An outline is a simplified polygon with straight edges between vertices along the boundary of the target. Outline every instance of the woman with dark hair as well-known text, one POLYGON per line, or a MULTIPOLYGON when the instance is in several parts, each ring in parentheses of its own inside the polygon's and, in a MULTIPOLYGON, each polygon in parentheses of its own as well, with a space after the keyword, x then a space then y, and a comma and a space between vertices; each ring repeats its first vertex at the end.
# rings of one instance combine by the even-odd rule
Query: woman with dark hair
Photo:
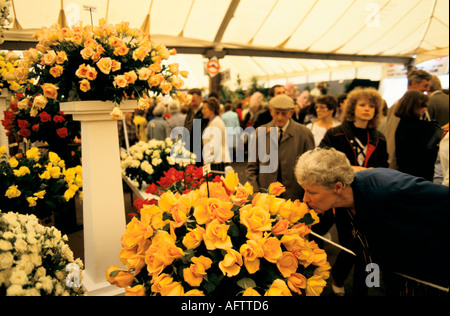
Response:
POLYGON ((316 100, 315 107, 317 115, 317 119, 315 119, 310 123, 306 125, 311 131, 314 137, 315 142, 315 146, 319 145, 328 129, 335 127, 341 124, 340 122, 334 119, 334 116, 338 106, 338 101, 334 96, 330 95, 325 95, 317 98, 316 100))
POLYGON ((220 116, 220 105, 218 99, 211 97, 202 101, 202 114, 204 119, 207 119, 208 123, 202 135, 203 143, 203 160, 205 164, 211 163, 211 170, 216 171, 224 172, 225 168, 225 163, 230 163, 230 155, 227 146, 226 128, 224 123, 220 116))
POLYGON ((409 90, 399 101, 395 114, 400 120, 396 130, 395 137, 396 158, 400 171, 419 177, 422 177, 429 181, 433 181, 434 169, 439 147, 438 147, 443 131, 436 122, 420 119, 425 115, 426 116, 429 97, 421 92, 414 90, 409 90))
MULTIPOLYGON (((327 131, 319 147, 331 147, 345 154, 351 165, 356 169, 360 169, 376 167, 388 167, 388 157, 385 137, 377 129, 382 111, 383 101, 382 97, 375 88, 356 88, 348 94, 342 119, 342 124, 327 131)), ((340 244, 349 249, 354 249, 357 242, 351 232, 351 221, 345 209, 336 208, 334 212, 327 212, 321 215, 319 224, 313 226, 313 231, 321 235, 326 234, 335 222, 340 244)), ((333 289, 337 295, 344 295, 344 284, 355 263, 355 257, 341 250, 332 269, 333 289)), ((360 270, 355 269, 353 288, 353 295, 367 295, 367 289, 363 275, 359 274, 360 270)))

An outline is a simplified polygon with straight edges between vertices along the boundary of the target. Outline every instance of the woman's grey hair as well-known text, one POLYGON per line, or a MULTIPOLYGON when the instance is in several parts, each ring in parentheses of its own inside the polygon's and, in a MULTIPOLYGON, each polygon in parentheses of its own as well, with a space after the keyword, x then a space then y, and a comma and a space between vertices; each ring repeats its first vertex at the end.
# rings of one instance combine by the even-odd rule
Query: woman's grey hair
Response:
POLYGON ((342 153, 333 148, 322 148, 316 147, 316 148, 305 153, 299 157, 294 170, 297 181, 302 186, 319 185, 327 189, 333 189, 335 184, 339 182, 343 184, 345 188, 352 183, 355 175, 355 172, 346 156, 342 153))
POLYGON ((165 111, 165 107, 163 103, 159 103, 154 109, 153 111, 153 115, 157 117, 161 117, 164 113, 165 111))
POLYGON ((172 115, 180 112, 181 109, 180 102, 176 100, 173 100, 169 102, 168 107, 168 111, 170 115, 172 115))

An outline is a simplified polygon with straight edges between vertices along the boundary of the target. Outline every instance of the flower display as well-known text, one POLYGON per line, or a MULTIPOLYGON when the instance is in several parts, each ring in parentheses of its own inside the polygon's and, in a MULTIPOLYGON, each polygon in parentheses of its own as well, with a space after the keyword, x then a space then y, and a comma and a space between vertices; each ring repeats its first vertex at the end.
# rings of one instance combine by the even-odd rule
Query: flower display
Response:
POLYGON ((187 96, 178 90, 185 84, 181 77, 187 77, 187 71, 181 71, 176 63, 168 64, 169 56, 177 54, 175 49, 168 50, 163 44, 156 43, 151 40, 149 35, 136 28, 131 28, 128 22, 122 22, 116 25, 110 24, 102 18, 98 26, 80 25, 62 28, 58 24, 49 28, 44 27, 33 35, 38 41, 37 46, 24 52, 24 59, 21 65, 22 69, 29 69, 29 77, 33 82, 26 93, 30 100, 39 96, 44 102, 38 105, 33 102, 30 112, 38 114, 53 103, 65 101, 91 100, 112 101, 118 107, 123 99, 136 99, 140 109, 147 109, 151 103, 152 98, 168 95, 175 99, 179 98, 183 100, 187 96))
MULTIPOLYGON (((32 98, 28 97, 23 93, 19 92, 10 97, 9 110, 4 111, 4 117, 2 124, 7 132, 7 136, 14 135, 17 142, 21 142, 26 139, 32 142, 40 141, 49 143, 51 150, 57 151, 61 155, 67 150, 69 144, 75 144, 80 135, 80 123, 72 120, 71 115, 66 115, 60 111, 58 103, 54 103, 50 106, 47 101, 42 95, 32 98), (60 151, 58 148, 64 148, 60 151)), ((78 150, 75 146, 72 151, 78 150)))
POLYGON ((54 227, 45 227, 39 224, 38 218, 33 215, 25 215, 12 212, 4 212, 0 211, 0 296, 73 296, 82 295, 86 290, 81 284, 81 272, 83 268, 83 264, 79 258, 75 260, 72 252, 67 243, 67 235, 61 236, 61 232, 54 227))
POLYGON ((307 239, 311 226, 318 222, 317 214, 303 202, 287 200, 277 197, 283 190, 282 184, 276 184, 266 193, 254 193, 251 184, 240 185, 237 173, 232 171, 220 182, 202 183, 199 188, 183 194, 168 191, 162 194, 158 202, 142 206, 140 213, 129 222, 121 239, 122 249, 118 255, 124 267, 110 266, 106 272, 106 279, 112 284, 124 288, 128 296, 158 295, 165 296, 239 295, 250 296, 265 295, 269 296, 292 295, 316 296, 321 294, 331 269, 325 251, 319 248, 316 243, 307 239))
POLYGON ((10 158, 5 154, 6 150, 6 145, 0 146, 0 202, 1 208, 4 212, 11 211, 16 211, 25 214, 34 214, 40 219, 49 219, 56 212, 63 212, 65 204, 79 192, 81 193, 82 183, 82 170, 81 166, 66 168, 65 163, 55 152, 42 153, 38 148, 34 147, 29 150, 24 154, 19 154, 10 158))
POLYGON ((147 142, 140 141, 129 148, 129 154, 125 150, 121 154, 121 166, 123 175, 128 177, 136 187, 144 188, 146 184, 156 184, 164 175, 165 172, 172 168, 177 171, 183 170, 188 165, 194 163, 195 156, 190 152, 186 151, 179 141, 174 143, 169 137, 164 141, 160 141, 153 139, 147 142))
POLYGON ((0 92, 4 89, 11 91, 17 91, 22 89, 27 82, 27 78, 25 74, 20 71, 23 68, 19 68, 19 56, 15 53, 10 51, 6 53, 4 52, 0 52, 0 92))

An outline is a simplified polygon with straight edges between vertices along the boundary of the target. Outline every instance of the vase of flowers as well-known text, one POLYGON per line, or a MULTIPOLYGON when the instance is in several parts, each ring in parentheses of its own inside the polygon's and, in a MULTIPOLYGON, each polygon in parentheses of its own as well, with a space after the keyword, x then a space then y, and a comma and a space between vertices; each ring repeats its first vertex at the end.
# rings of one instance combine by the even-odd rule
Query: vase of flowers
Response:
POLYGON ((4 212, 0 209, 0 296, 74 296, 83 295, 85 290, 82 284, 82 274, 83 264, 80 259, 74 259, 72 252, 67 244, 67 235, 62 236, 60 231, 53 227, 45 227, 39 224, 38 218, 33 215, 25 215, 12 212, 4 212))
POLYGON ((195 295, 240 295, 249 296, 266 295, 270 296, 291 295, 320 295, 326 284, 330 268, 326 254, 316 243, 306 239, 312 225, 318 222, 317 214, 304 203, 277 198, 286 189, 279 183, 272 184, 267 193, 253 193, 253 188, 248 183, 240 185, 237 174, 231 172, 220 182, 204 183, 197 189, 182 195, 168 191, 162 194, 157 204, 143 205, 138 216, 131 220, 121 238, 122 249, 118 255, 125 268, 115 265, 110 266, 106 272, 106 278, 112 284, 125 289, 127 295, 195 295))

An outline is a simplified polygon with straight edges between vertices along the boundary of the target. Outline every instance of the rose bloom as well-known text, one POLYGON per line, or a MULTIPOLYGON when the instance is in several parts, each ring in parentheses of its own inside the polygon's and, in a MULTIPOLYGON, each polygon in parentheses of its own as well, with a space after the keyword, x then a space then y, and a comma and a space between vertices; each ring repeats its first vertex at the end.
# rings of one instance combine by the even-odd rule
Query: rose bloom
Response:
POLYGON ((253 194, 253 188, 248 182, 243 186, 241 186, 237 188, 235 194, 231 195, 231 201, 235 204, 240 206, 244 204, 248 201, 248 197, 253 194))
POLYGON ((168 191, 161 195, 160 199, 158 201, 158 205, 161 210, 165 212, 170 213, 171 207, 173 204, 177 203, 177 199, 175 196, 171 191, 168 191))
POLYGON ((171 91, 173 86, 172 85, 170 82, 165 81, 163 82, 159 85, 162 93, 165 94, 167 94, 171 91))
POLYGON ((292 295, 288 287, 284 281, 280 279, 276 279, 272 284, 269 289, 265 294, 265 296, 292 296, 292 295))
POLYGON ((68 129, 64 127, 64 128, 57 129, 56 131, 57 135, 61 138, 65 138, 68 137, 68 129))
POLYGON ((313 276, 308 279, 307 278, 306 289, 306 295, 309 296, 320 296, 323 290, 326 285, 326 281, 320 276, 314 275, 313 276))
POLYGON ((275 237, 265 237, 259 241, 264 252, 264 258, 268 261, 276 264, 278 260, 282 255, 281 242, 275 237))
POLYGON ((55 51, 51 50, 49 50, 42 58, 42 62, 46 65, 52 66, 55 63, 56 59, 56 55, 55 51))
POLYGON ((106 278, 109 283, 116 286, 124 288, 128 287, 133 281, 134 277, 133 273, 126 272, 121 268, 117 266, 113 265, 112 265, 107 268, 105 275, 106 273, 106 278), (111 276, 111 273, 116 271, 120 271, 115 276, 111 276))
POLYGON ((86 78, 91 81, 95 80, 97 78, 97 74, 98 74, 96 69, 95 68, 88 65, 87 68, 86 78))
POLYGON ((182 242, 185 247, 189 250, 190 249, 194 249, 200 245, 203 240, 203 236, 206 232, 206 231, 203 227, 199 226, 196 227, 196 228, 192 230, 184 236, 182 242))
POLYGON ((247 227, 247 233, 246 237, 250 239, 258 239, 262 238, 263 231, 268 231, 272 229, 271 225, 272 221, 270 217, 270 213, 265 210, 261 207, 252 207, 251 205, 247 205, 240 209, 240 221, 243 225, 247 227))
POLYGON ((151 87, 153 87, 157 86, 164 81, 164 76, 162 74, 158 73, 158 74, 153 75, 149 78, 148 83, 151 87))
POLYGON ((203 280, 203 276, 207 274, 206 270, 210 268, 212 264, 212 260, 203 256, 198 257, 192 257, 192 263, 189 268, 185 268, 183 271, 183 276, 185 281, 190 285, 194 287, 199 286, 203 280))
POLYGON ((300 294, 298 295, 302 294, 301 290, 299 289, 305 289, 306 287, 307 280, 305 276, 299 273, 294 273, 290 275, 287 281, 288 287, 295 293, 300 294))
POLYGON ((173 227, 177 228, 182 226, 186 223, 187 219, 187 214, 189 210, 188 210, 184 204, 178 203, 177 204, 173 204, 171 207, 171 212, 173 220, 173 227))
POLYGON ((140 47, 133 51, 133 56, 132 54, 133 59, 137 61, 138 60, 142 61, 146 58, 150 51, 150 49, 146 47, 140 47))
POLYGON ((149 238, 153 235, 153 229, 149 225, 145 224, 140 221, 134 216, 131 221, 127 224, 126 229, 121 238, 121 243, 123 247, 132 247, 137 245, 141 240, 149 238))
POLYGON ((131 288, 126 288, 125 291, 126 291, 125 296, 145 296, 145 290, 143 285, 139 284, 131 288))
POLYGON ((246 244, 243 244, 240 249, 240 253, 242 256, 244 260, 244 264, 247 270, 250 274, 252 274, 258 271, 260 266, 260 260, 257 258, 260 258, 264 256, 264 252, 259 243, 253 240, 247 240, 246 244))
POLYGON ((290 223, 287 219, 285 219, 281 218, 277 223, 277 224, 272 227, 272 231, 274 235, 284 235, 287 231, 289 227, 290 223))
POLYGON ((89 46, 85 47, 82 51, 81 49, 80 53, 83 59, 87 60, 91 58, 94 53, 94 50, 90 47, 89 46))
POLYGON ((81 64, 75 73, 76 76, 80 78, 86 78, 87 76, 88 70, 88 66, 87 68, 86 64, 81 64))
POLYGON ((35 107, 39 109, 44 109, 46 105, 48 102, 47 98, 43 95, 39 95, 35 97, 33 101, 33 107, 35 107))
POLYGON ((112 68, 112 59, 108 57, 104 57, 100 59, 96 64, 100 71, 105 74, 109 74, 112 68))
POLYGON ((296 257, 290 252, 283 252, 282 256, 278 259, 277 264, 276 264, 279 270, 284 277, 287 278, 292 274, 295 273, 298 267, 298 261, 296 257))
POLYGON ((42 87, 43 93, 45 97, 50 98, 56 100, 58 94, 57 91, 59 88, 53 84, 48 83, 44 83, 41 87, 42 87))
POLYGON ((284 186, 280 183, 279 182, 275 182, 270 184, 268 189, 268 193, 272 195, 278 196, 285 192, 286 190, 285 186, 284 186))
POLYGON ((149 79, 155 73, 154 71, 147 68, 143 67, 138 70, 138 74, 139 80, 141 80, 145 81, 149 79))
POLYGON ((241 254, 234 250, 235 249, 228 248, 226 249, 227 253, 222 261, 219 262, 219 267, 223 274, 229 277, 235 276, 235 275, 239 274, 241 266, 242 266, 243 262, 241 254))
POLYGON ((134 71, 131 71, 124 73, 124 76, 128 84, 135 84, 133 83, 137 80, 137 76, 135 72, 134 71))
POLYGON ((208 250, 214 250, 218 248, 221 249, 227 249, 232 247, 231 238, 227 234, 228 228, 229 230, 229 225, 221 224, 218 220, 214 220, 206 226, 206 231, 203 237, 205 245, 208 250))
POLYGON ((112 63, 111 68, 112 72, 115 72, 120 70, 121 68, 121 63, 115 60, 112 60, 112 63))
POLYGON ((250 287, 246 289, 242 295, 243 296, 261 296, 256 290, 251 287, 250 287))
POLYGON ((120 56, 124 56, 128 54, 129 50, 129 48, 125 46, 120 46, 115 48, 113 53, 115 54, 113 55, 120 56))
POLYGON ((114 107, 114 108, 110 114, 112 118, 117 120, 121 120, 123 115, 122 110, 118 107, 114 107))
POLYGON ((5 193, 5 196, 9 198, 10 199, 18 197, 21 195, 21 191, 19 190, 17 185, 13 185, 9 187, 5 193))
POLYGON ((57 65, 55 66, 50 69, 50 73, 53 77, 57 78, 61 76, 63 72, 63 67, 59 65, 57 65))
POLYGON ((90 90, 91 88, 89 80, 85 79, 83 79, 79 82, 80 84, 80 90, 84 92, 86 92, 90 90))
POLYGON ((114 78, 114 83, 113 81, 114 87, 119 88, 123 88, 127 87, 128 83, 128 82, 125 76, 123 75, 119 75, 115 77, 114 78))

